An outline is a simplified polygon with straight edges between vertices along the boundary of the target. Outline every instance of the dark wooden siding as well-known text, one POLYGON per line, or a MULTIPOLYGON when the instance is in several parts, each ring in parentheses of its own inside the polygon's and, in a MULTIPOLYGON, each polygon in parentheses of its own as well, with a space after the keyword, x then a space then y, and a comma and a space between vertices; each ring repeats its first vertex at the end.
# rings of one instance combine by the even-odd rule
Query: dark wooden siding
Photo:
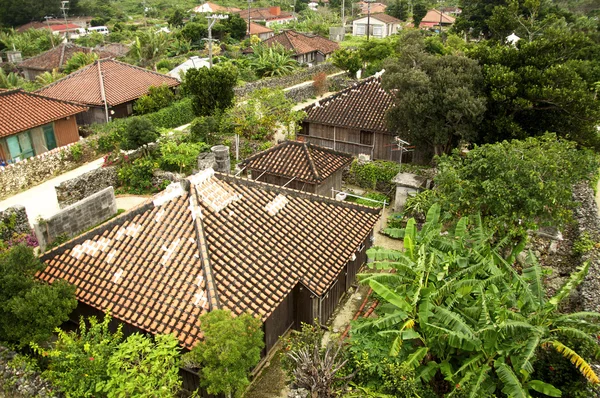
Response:
MULTIPOLYGON (((373 139, 372 144, 361 143, 361 130, 319 124, 317 123, 309 123, 308 128, 304 128, 297 136, 302 137, 308 142, 333 149, 338 151, 350 153, 355 155, 362 154, 366 154, 375 159, 399 161, 400 151, 393 150, 394 139, 393 135, 380 132, 373 132, 373 139)), ((366 137, 368 132, 363 131, 363 137, 366 137)))
POLYGON ((293 292, 289 294, 267 319, 264 324, 265 340, 265 345, 266 353, 268 353, 278 341, 279 337, 283 335, 295 323, 294 314, 295 305, 293 292))
POLYGON ((332 198, 332 188, 336 190, 340 190, 342 185, 342 179, 343 169, 340 169, 331 175, 319 185, 316 188, 316 194, 332 198))
POLYGON ((295 317, 294 328, 300 331, 302 323, 312 324, 315 318, 318 314, 313 313, 313 302, 318 301, 318 298, 314 297, 311 292, 307 288, 300 284, 297 284, 293 292, 295 296, 295 311, 294 309, 295 317))
POLYGON ((264 173, 260 171, 250 169, 251 175, 254 180, 271 184, 279 186, 283 186, 287 183, 286 188, 294 189, 310 193, 315 193, 315 185, 307 183, 301 181, 293 180, 290 182, 291 178, 279 176, 267 173, 264 173))

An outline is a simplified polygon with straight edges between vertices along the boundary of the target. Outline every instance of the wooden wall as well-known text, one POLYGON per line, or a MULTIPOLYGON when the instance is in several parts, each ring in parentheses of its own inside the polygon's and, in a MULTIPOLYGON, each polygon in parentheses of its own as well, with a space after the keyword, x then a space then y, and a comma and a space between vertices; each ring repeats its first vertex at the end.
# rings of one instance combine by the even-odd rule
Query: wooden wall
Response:
POLYGON ((391 134, 387 134, 379 132, 373 132, 373 145, 365 145, 360 143, 360 130, 326 125, 314 123, 309 123, 307 128, 305 123, 303 129, 298 135, 304 137, 307 142, 326 147, 339 151, 349 153, 356 155, 361 154, 367 154, 373 159, 399 161, 399 151, 393 151, 391 146, 394 142, 394 136, 391 134))
POLYGON ((324 181, 320 185, 316 186, 316 194, 328 197, 328 198, 332 198, 332 187, 336 190, 341 190, 343 169, 338 169, 335 173, 331 175, 324 181))
POLYGON ((295 304, 294 300, 295 296, 292 291, 275 310, 267 319, 264 324, 265 342, 266 354, 273 348, 281 336, 290 328, 294 326, 295 320, 294 314, 295 304))
POLYGON ((81 113, 77 114, 76 118, 77 124, 81 126, 84 125, 90 125, 96 123, 101 124, 106 123, 105 109, 102 107, 90 107, 88 111, 81 113))
POLYGON ((294 328, 300 331, 302 323, 312 324, 316 315, 313 315, 313 302, 318 302, 318 298, 313 295, 306 287, 299 283, 298 283, 294 289, 293 293, 295 296, 295 306, 294 311, 295 317, 294 328))
POLYGON ((258 181, 280 186, 287 184, 285 188, 288 188, 310 193, 315 193, 316 188, 314 184, 311 184, 296 180, 290 182, 291 178, 279 176, 267 173, 262 174, 262 171, 254 170, 250 170, 252 178, 258 181))
POLYGON ((57 143, 58 146, 63 146, 79 141, 79 133, 75 115, 70 117, 58 120, 54 122, 54 130, 57 143))

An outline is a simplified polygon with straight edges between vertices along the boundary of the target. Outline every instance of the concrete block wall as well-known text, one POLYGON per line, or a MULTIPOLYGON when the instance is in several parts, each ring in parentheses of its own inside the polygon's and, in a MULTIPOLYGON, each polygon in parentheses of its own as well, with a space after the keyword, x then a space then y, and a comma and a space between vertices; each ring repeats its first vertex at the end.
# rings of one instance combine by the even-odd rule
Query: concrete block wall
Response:
POLYGON ((39 223, 34 224, 34 229, 42 251, 58 237, 62 236, 73 237, 86 230, 114 216, 117 212, 117 206, 112 185, 64 209, 47 219, 39 223))

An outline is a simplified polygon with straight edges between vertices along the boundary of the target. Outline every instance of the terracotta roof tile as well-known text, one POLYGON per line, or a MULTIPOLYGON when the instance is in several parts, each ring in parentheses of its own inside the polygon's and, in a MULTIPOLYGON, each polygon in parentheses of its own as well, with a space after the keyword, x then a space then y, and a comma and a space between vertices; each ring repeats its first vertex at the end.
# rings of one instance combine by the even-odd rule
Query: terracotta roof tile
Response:
POLYGON ((335 280, 340 271, 371 232, 379 217, 378 210, 230 176, 212 175, 210 171, 201 180, 191 176, 192 189, 158 208, 150 201, 44 255, 42 259, 48 266, 37 276, 50 283, 59 278, 64 278, 78 287, 76 294, 79 300, 102 311, 111 308, 114 317, 142 329, 156 333, 174 333, 184 347, 191 348, 202 335, 198 317, 211 308, 227 308, 238 314, 249 311, 265 320, 299 282, 318 295, 323 295, 335 280), (93 257, 90 253, 77 258, 72 255, 88 241, 97 243, 101 236, 110 240, 110 244, 93 257), (214 202, 228 199, 204 194, 217 185, 236 198, 218 211, 214 202), (279 195, 287 196, 288 203, 273 216, 264 207, 279 195), (140 227, 138 236, 125 236, 117 241, 117 232, 133 226, 140 227), (166 264, 161 263, 161 258, 176 240, 180 240, 166 264), (124 251, 112 261, 107 263, 107 254, 117 246, 124 251), (167 211, 159 223, 166 228, 157 228, 156 214, 162 209, 167 211), (189 205, 200 208, 201 216, 196 217, 189 205), (202 245, 208 249, 203 256, 195 257, 202 245), (114 282, 119 270, 123 270, 119 282, 114 282), (197 286, 198 279, 203 279, 205 285, 197 286), (159 246, 159 257, 152 253, 159 246), (193 244, 189 237, 199 238, 193 244), (128 257, 134 251, 137 255, 128 257))
POLYGON ((159 86, 163 84, 173 87, 180 84, 177 79, 118 61, 109 59, 101 59, 37 91, 40 94, 59 99, 88 105, 103 106, 100 87, 99 64, 101 69, 104 84, 106 99, 109 106, 114 106, 134 100, 146 94, 151 86, 159 86))
POLYGON ((294 178, 299 181, 317 184, 324 180, 332 174, 351 163, 353 158, 352 155, 340 152, 310 144, 294 141, 286 141, 264 151, 260 152, 241 163, 243 167, 261 172, 266 171, 267 173, 289 178, 294 178))
POLYGON ((98 54, 100 58, 113 57, 115 56, 114 52, 94 49, 80 46, 70 43, 63 43, 56 47, 43 53, 25 60, 18 65, 19 68, 24 68, 45 71, 51 71, 55 69, 62 70, 67 61, 76 53, 79 52, 87 53, 94 52, 98 54))
POLYGON ((376 19, 380 21, 388 24, 391 23, 399 23, 403 22, 401 20, 389 15, 382 12, 374 14, 372 11, 370 18, 376 19))
POLYGON ((314 123, 372 131, 388 132, 385 120, 385 113, 393 104, 393 97, 381 87, 381 77, 371 77, 353 85, 333 95, 304 108, 307 115, 304 121, 314 123))
POLYGON ((263 43, 268 46, 272 46, 278 44, 282 45, 286 49, 292 51, 295 55, 299 55, 314 52, 319 52, 326 55, 332 53, 338 49, 339 49, 339 44, 335 42, 316 35, 315 36, 302 33, 291 30, 286 30, 264 41, 263 43))
POLYGON ((248 14, 250 14, 250 19, 257 21, 269 21, 284 20, 293 19, 294 17, 292 13, 285 11, 281 11, 279 7, 268 7, 264 8, 250 8, 250 12, 248 9, 244 9, 234 12, 239 14, 242 19, 248 20, 248 14), (279 12, 272 13, 272 11, 276 11, 277 8, 279 8, 279 12))
POLYGON ((452 16, 446 14, 434 9, 428 11, 426 15, 422 19, 421 23, 429 23, 440 24, 440 16, 442 20, 442 23, 451 24, 455 22, 456 18, 452 16))
POLYGON ((6 136, 30 129, 39 126, 70 116, 86 111, 86 107, 26 92, 22 90, 4 90, 0 92, 0 137, 6 136))
POLYGON ((250 23, 250 33, 251 35, 255 35, 274 32, 273 30, 257 23, 251 22, 250 23))

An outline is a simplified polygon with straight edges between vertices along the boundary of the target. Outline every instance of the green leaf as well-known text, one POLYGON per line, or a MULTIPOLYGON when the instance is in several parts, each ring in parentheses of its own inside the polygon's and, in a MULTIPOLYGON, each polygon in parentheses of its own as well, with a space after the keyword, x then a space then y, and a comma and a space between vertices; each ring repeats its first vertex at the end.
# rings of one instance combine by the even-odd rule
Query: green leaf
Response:
POLYGON ((413 353, 412 354, 411 353, 403 363, 405 365, 413 369, 417 369, 420 364, 420 363, 428 352, 428 348, 426 347, 422 347, 418 349, 413 353))
POLYGON ((521 383, 517 377, 508 365, 497 360, 494 364, 495 370, 496 368, 496 373, 504 385, 502 388, 502 392, 509 396, 511 398, 528 398, 528 395, 524 389, 521 383))
POLYGON ((387 287, 375 280, 370 280, 369 283, 370 287, 385 300, 390 303, 404 311, 409 313, 412 312, 412 308, 404 299, 394 292, 387 287))
POLYGON ((543 382, 539 380, 532 380, 527 383, 528 387, 540 393, 553 397, 562 397, 562 392, 550 384, 543 382))

